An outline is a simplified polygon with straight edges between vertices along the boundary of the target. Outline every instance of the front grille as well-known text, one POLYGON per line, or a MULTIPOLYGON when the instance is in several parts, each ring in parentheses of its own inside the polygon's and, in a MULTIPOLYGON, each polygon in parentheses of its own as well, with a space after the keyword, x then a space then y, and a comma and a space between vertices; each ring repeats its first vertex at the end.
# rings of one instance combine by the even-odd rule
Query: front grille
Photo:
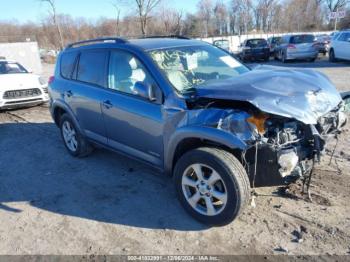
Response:
POLYGON ((41 93, 40 89, 36 88, 31 89, 15 90, 6 91, 3 96, 4 99, 17 99, 24 98, 33 97, 41 95, 41 93))
POLYGON ((44 87, 43 89, 44 93, 48 94, 48 87, 44 87))

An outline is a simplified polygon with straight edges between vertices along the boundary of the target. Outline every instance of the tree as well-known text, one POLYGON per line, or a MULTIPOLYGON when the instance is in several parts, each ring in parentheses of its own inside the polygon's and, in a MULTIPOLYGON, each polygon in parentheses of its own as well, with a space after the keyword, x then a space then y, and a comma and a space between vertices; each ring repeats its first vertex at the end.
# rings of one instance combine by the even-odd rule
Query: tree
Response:
POLYGON ((217 31, 216 33, 220 35, 221 35, 224 33, 229 33, 228 30, 229 32, 228 28, 229 18, 226 5, 224 4, 222 0, 218 0, 215 5, 214 10, 214 16, 216 21, 217 31))
POLYGON ((346 7, 346 6, 350 1, 348 0, 325 0, 326 6, 327 6, 329 11, 332 12, 334 12, 338 10, 346 7))
POLYGON ((142 35, 145 36, 147 35, 147 31, 148 21, 150 19, 150 15, 153 10, 160 4, 162 0, 127 0, 127 2, 133 1, 136 5, 138 15, 139 19, 140 27, 142 35))
POLYGON ((111 3, 114 8, 116 12, 116 17, 115 30, 115 34, 118 36, 120 33, 120 28, 119 30, 120 24, 120 14, 121 12, 120 5, 119 1, 114 1, 116 2, 111 3))
POLYGON ((202 35, 204 35, 204 37, 208 37, 210 29, 210 23, 212 18, 213 10, 213 5, 212 0, 200 0, 198 3, 197 7, 198 9, 198 15, 203 24, 204 28, 204 32, 202 32, 202 35))
POLYGON ((50 17, 51 15, 52 21, 53 23, 56 28, 59 38, 60 49, 62 50, 64 47, 64 41, 61 28, 59 22, 58 22, 56 4, 56 0, 38 0, 41 2, 46 3, 48 4, 50 9, 49 11, 50 17))

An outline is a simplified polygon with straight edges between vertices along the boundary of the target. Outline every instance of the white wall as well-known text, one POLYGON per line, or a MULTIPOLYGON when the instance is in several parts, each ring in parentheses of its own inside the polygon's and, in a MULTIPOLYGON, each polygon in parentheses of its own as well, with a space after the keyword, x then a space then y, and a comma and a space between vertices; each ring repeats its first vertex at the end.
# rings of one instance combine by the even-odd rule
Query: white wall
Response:
POLYGON ((237 36, 239 35, 229 36, 210 37, 208 38, 198 38, 198 39, 209 43, 213 43, 213 41, 218 40, 228 40, 230 45, 230 48, 232 52, 236 52, 238 51, 238 47, 244 40, 254 38, 262 38, 266 39, 272 36, 281 36, 287 34, 303 34, 301 33, 310 34, 315 34, 313 35, 322 34, 330 34, 334 31, 328 31, 326 32, 311 32, 313 33, 307 32, 303 32, 283 33, 273 33, 263 34, 265 33, 259 34, 253 34, 243 35, 237 36))
POLYGON ((4 57, 9 60, 15 60, 21 64, 27 69, 37 74, 42 74, 42 67, 40 58, 38 45, 37 42, 22 42, 20 43, 0 43, 0 57, 4 57))

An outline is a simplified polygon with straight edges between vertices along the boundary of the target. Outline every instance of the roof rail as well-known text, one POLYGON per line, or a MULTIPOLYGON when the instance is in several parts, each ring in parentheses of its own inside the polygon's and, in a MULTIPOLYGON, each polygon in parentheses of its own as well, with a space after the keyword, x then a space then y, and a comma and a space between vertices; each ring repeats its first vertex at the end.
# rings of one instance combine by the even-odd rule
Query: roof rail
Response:
POLYGON ((141 38, 171 38, 184 39, 188 40, 191 39, 185 36, 177 35, 153 35, 151 36, 144 36, 141 38))
POLYGON ((76 42, 70 44, 66 46, 66 49, 73 48, 73 47, 87 44, 92 43, 97 43, 101 42, 101 43, 114 41, 112 42, 116 43, 127 43, 128 41, 122 38, 112 37, 106 37, 104 38, 99 38, 87 40, 76 42))

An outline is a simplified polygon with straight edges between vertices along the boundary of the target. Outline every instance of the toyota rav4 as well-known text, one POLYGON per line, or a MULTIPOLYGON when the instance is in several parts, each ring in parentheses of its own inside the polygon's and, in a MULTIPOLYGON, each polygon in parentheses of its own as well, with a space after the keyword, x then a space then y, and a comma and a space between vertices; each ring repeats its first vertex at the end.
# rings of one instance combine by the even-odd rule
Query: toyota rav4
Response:
POLYGON ((346 120, 340 95, 325 75, 312 70, 261 66, 251 70, 219 48, 201 41, 174 37, 170 38, 149 38, 129 40, 118 38, 95 39, 71 44, 59 54, 54 77, 50 78, 49 88, 51 113, 55 122, 60 128, 65 147, 72 156, 81 157, 88 155, 96 145, 130 156, 146 163, 173 177, 179 199, 185 209, 196 219, 209 225, 224 225, 234 220, 244 209, 251 196, 251 187, 281 185, 309 175, 313 162, 318 160, 323 150, 327 138, 339 133, 346 120))

